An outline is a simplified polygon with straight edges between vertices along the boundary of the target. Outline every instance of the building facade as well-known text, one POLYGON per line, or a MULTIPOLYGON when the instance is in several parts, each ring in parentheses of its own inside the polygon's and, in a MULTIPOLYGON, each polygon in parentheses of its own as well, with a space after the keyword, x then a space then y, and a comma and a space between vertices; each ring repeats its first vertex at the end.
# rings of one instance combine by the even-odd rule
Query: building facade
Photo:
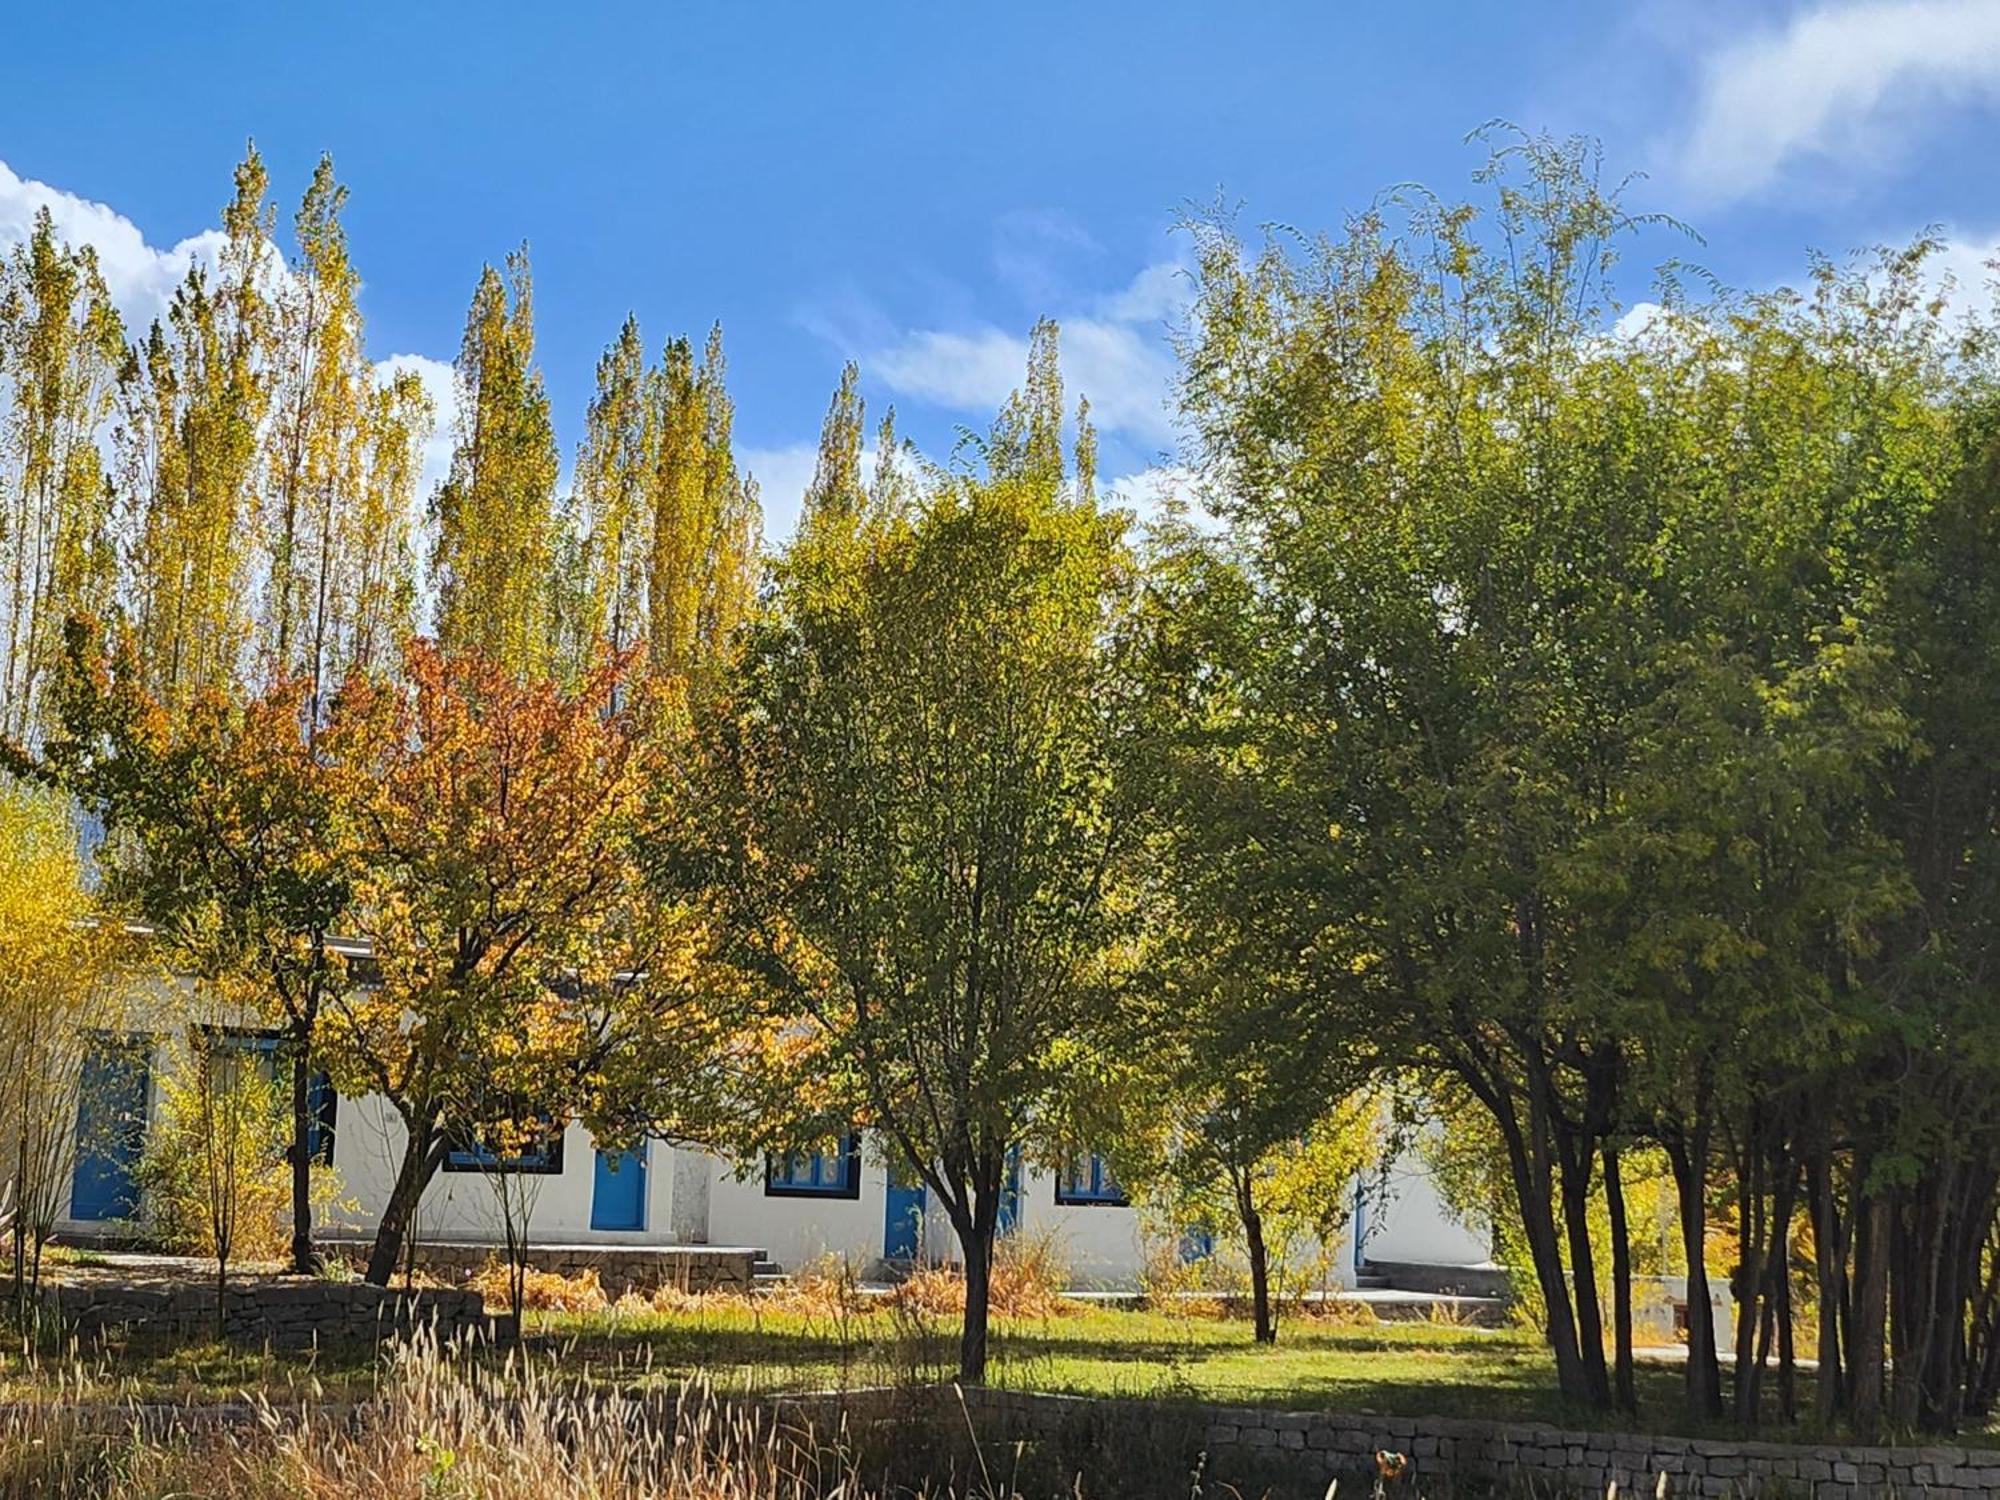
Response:
MULTIPOLYGON (((504 1162, 454 1150, 427 1188, 416 1225, 419 1241, 500 1242, 500 1183, 529 1207, 529 1238, 543 1245, 700 1245, 754 1248, 788 1270, 838 1258, 866 1278, 921 1259, 954 1260, 956 1248, 947 1220, 922 1186, 904 1181, 858 1134, 827 1151, 750 1162, 653 1139, 632 1151, 600 1151, 585 1126, 572 1122, 540 1152, 504 1162)), ((63 1234, 81 1238, 142 1233, 147 1214, 137 1172, 165 1071, 177 1064, 157 1035, 138 1033, 98 1041, 87 1063, 78 1111, 76 1160, 63 1234)), ((1127 1197, 1103 1158, 1090 1155, 1057 1174, 1016 1162, 1003 1206, 1002 1231, 1044 1241, 1078 1288, 1116 1290, 1136 1287, 1151 1256, 1201 1249, 1171 1243, 1127 1197)), ((323 1079, 315 1084, 313 1149, 338 1177, 338 1202, 321 1225, 328 1238, 367 1238, 389 1195, 403 1147, 402 1122, 381 1096, 339 1097, 323 1079)), ((1400 1163, 1386 1196, 1360 1201, 1355 1217, 1360 1253, 1351 1238, 1328 1258, 1333 1286, 1351 1285, 1362 1255, 1458 1266, 1483 1262, 1487 1251, 1479 1237, 1452 1221, 1421 1171, 1400 1163)), ((275 1060, 275 1037, 246 1027, 219 1034, 220 1043, 275 1060)))

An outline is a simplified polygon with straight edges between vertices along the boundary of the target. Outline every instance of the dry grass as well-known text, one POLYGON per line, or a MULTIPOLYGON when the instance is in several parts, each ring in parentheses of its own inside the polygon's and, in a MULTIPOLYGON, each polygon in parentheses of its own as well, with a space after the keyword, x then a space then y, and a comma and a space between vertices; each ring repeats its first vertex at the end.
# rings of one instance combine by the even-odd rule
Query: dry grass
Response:
POLYGON ((641 1404, 596 1390, 548 1362, 514 1363, 489 1371, 420 1341, 396 1353, 376 1397, 351 1413, 309 1402, 288 1410, 258 1401, 227 1425, 199 1419, 197 1409, 38 1404, 0 1412, 0 1496, 7 1500, 136 1500, 198 1495, 216 1500, 345 1500, 349 1497, 461 1497, 468 1500, 803 1500, 836 1492, 863 1500, 865 1492, 842 1455, 753 1407, 718 1402, 702 1385, 683 1386, 677 1398, 641 1404))
MULTIPOLYGON (((528 1267, 522 1270, 522 1311, 577 1313, 603 1310, 609 1303, 597 1272, 592 1269, 574 1277, 528 1267)), ((506 1310, 509 1306, 509 1270, 504 1262, 496 1256, 466 1280, 465 1286, 481 1293, 489 1310, 506 1310)))
MULTIPOLYGON (((998 1243, 989 1290, 990 1311, 997 1317, 1038 1320, 1075 1315, 1082 1305, 1062 1294, 1069 1281, 1068 1270, 1051 1239, 1016 1235, 998 1243)), ((894 1297, 907 1308, 933 1317, 958 1316, 965 1310, 965 1283, 961 1273, 943 1267, 920 1270, 895 1290, 894 1297)))
MULTIPOLYGON (((659 1312, 669 1314, 731 1313, 774 1314, 838 1324, 898 1311, 930 1317, 956 1317, 963 1313, 965 1294, 962 1273, 947 1267, 926 1268, 886 1294, 865 1290, 853 1264, 829 1255, 804 1267, 783 1282, 753 1292, 719 1291, 691 1292, 672 1285, 614 1300, 607 1296, 595 1270, 572 1277, 528 1268, 523 1277, 523 1311, 562 1314, 659 1312)), ((991 1283, 991 1312, 997 1317, 1040 1320, 1077 1314, 1081 1305, 1063 1295, 1068 1271, 1051 1240, 1015 1236, 998 1245, 991 1283)), ((508 1292, 507 1266, 496 1257, 464 1283, 483 1294, 490 1307, 506 1308, 508 1292)))

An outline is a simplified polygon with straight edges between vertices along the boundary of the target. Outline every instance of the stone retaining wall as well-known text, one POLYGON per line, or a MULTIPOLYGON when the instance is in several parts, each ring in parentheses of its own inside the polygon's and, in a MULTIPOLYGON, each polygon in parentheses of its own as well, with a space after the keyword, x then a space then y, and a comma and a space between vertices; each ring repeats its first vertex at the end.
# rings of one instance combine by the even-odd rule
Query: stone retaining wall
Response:
POLYGON ((1887 1448, 1690 1439, 1634 1433, 1585 1433, 1531 1424, 1275 1410, 973 1389, 936 1393, 927 1414, 912 1406, 909 1392, 860 1393, 844 1398, 790 1398, 781 1404, 816 1427, 827 1427, 836 1408, 863 1422, 925 1421, 964 1429, 968 1414, 987 1453, 1022 1442, 1053 1448, 1065 1473, 1107 1464, 1115 1475, 1142 1463, 1186 1475, 1200 1464, 1208 1487, 1318 1500, 1337 1477, 1341 1494, 1370 1494, 1376 1477, 1375 1453, 1385 1449, 1408 1455, 1411 1471, 1386 1494, 1519 1493, 1600 1499, 1614 1480, 1621 1496, 1650 1500, 1663 1473, 1668 1497, 1762 1497, 1766 1500, 1862 1500, 1892 1495, 1907 1500, 1983 1500, 2000 1494, 2000 1452, 1949 1445, 1887 1448))
MULTIPOLYGON (((1853 1500, 1890 1494, 1939 1500, 1975 1500, 2000 1494, 2000 1452, 1945 1445, 1916 1448, 1848 1447, 1674 1438, 1634 1433, 1582 1433, 1540 1426, 1435 1418, 1401 1418, 1203 1406, 1169 1419, 1168 1429, 1185 1422, 1184 1446, 1208 1453, 1211 1475, 1225 1479, 1236 1460, 1280 1458, 1317 1495, 1334 1476, 1372 1482, 1377 1449, 1407 1453, 1417 1476, 1495 1481, 1600 1497, 1613 1480, 1624 1495, 1651 1496, 1659 1474, 1667 1474, 1669 1496, 1796 1496, 1803 1500, 1853 1500)), ((1122 1440, 1118 1428, 1137 1422, 1148 1442, 1160 1440, 1162 1408, 1147 1412, 1127 1402, 990 1390, 974 1393, 975 1409, 1008 1438, 1122 1440)))
MULTIPOLYGON (((229 1287, 223 1297, 222 1334, 229 1339, 286 1348, 372 1343, 422 1327, 432 1329, 444 1342, 467 1335, 487 1337, 506 1334, 505 1319, 488 1318, 479 1292, 462 1289, 399 1289, 315 1281, 247 1283, 229 1287)), ((86 1336, 112 1330, 137 1329, 176 1337, 209 1338, 216 1332, 216 1288, 193 1285, 128 1285, 93 1280, 87 1284, 61 1284, 45 1288, 43 1304, 69 1327, 86 1336)))
MULTIPOLYGON (((526 1264, 536 1270, 574 1277, 595 1271, 607 1295, 615 1300, 629 1291, 649 1292, 667 1285, 687 1292, 750 1291, 758 1250, 708 1246, 530 1245, 525 1253, 526 1264)), ((416 1268, 440 1281, 463 1281, 506 1254, 502 1246, 484 1243, 442 1241, 420 1243, 416 1252, 416 1268)), ((326 1253, 359 1264, 367 1255, 367 1246, 322 1246, 326 1253)))

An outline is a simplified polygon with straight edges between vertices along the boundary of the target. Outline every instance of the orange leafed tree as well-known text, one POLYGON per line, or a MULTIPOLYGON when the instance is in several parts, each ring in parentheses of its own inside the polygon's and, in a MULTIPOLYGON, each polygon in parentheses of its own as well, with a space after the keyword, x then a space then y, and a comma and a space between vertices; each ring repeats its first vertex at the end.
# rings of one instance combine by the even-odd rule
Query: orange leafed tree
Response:
POLYGON ((704 934, 688 917, 643 897, 634 844, 663 724, 678 713, 671 683, 631 690, 629 654, 604 658, 570 690, 542 678, 522 678, 492 657, 447 653, 421 640, 408 647, 399 683, 353 677, 336 701, 325 744, 365 787, 355 821, 364 867, 353 918, 375 953, 376 981, 338 1002, 329 1053, 348 1088, 380 1093, 398 1113, 406 1134, 394 1189, 382 1213, 366 1275, 379 1285, 394 1272, 424 1190, 455 1142, 480 1141, 505 1154, 524 1132, 583 1118, 607 1140, 647 1130, 689 1133, 693 1116, 724 1093, 714 1061, 728 1029, 714 997, 727 989, 700 983, 704 934))

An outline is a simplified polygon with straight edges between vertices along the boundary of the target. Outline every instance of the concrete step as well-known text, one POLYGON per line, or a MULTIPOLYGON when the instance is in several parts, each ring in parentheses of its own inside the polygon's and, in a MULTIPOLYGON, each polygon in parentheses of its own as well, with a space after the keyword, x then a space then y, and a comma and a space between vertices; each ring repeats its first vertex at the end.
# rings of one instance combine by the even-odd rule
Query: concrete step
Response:
POLYGON ((1379 1260, 1372 1258, 1365 1259, 1359 1270, 1358 1284, 1366 1285, 1365 1278, 1380 1278, 1381 1283, 1390 1290, 1475 1299, 1506 1299, 1510 1293, 1509 1277, 1505 1268, 1493 1264, 1465 1265, 1379 1260))
POLYGON ((1386 1276, 1366 1273, 1361 1273, 1354 1276, 1353 1285, 1354 1290, 1387 1290, 1391 1284, 1386 1276))

